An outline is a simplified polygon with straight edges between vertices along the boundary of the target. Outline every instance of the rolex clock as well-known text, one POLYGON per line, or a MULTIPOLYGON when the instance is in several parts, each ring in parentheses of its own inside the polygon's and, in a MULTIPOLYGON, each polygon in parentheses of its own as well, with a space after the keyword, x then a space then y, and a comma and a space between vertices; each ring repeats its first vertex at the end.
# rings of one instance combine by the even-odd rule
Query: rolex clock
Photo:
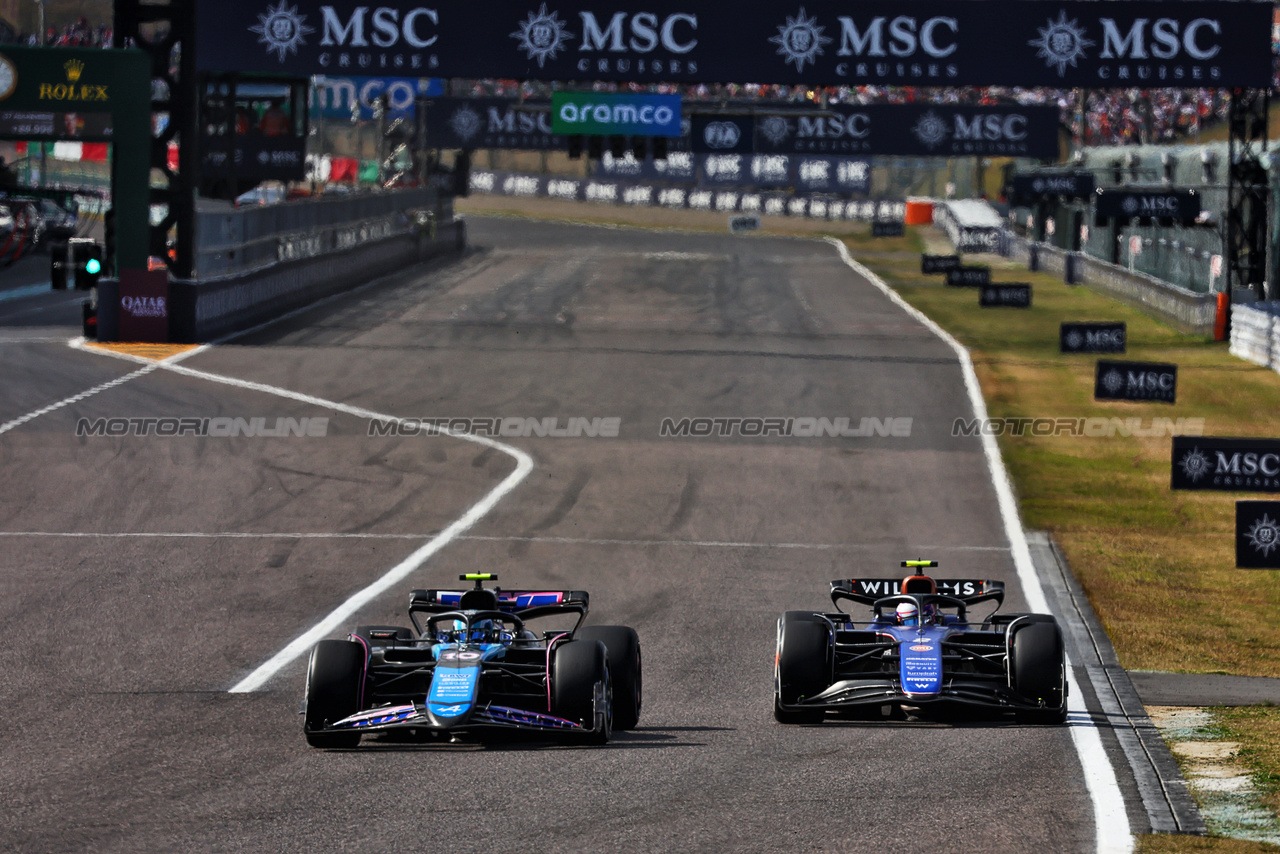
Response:
POLYGON ((6 99, 14 92, 17 82, 17 72, 16 67, 12 61, 4 55, 0 53, 0 102, 6 99))

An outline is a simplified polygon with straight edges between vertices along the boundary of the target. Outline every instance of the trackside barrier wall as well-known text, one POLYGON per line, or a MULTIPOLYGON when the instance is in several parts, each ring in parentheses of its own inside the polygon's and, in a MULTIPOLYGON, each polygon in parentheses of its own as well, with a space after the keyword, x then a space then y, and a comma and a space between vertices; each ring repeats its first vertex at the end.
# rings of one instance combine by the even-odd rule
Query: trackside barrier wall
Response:
POLYGON ((183 343, 206 341, 264 322, 338 292, 344 291, 382 276, 444 254, 465 249, 465 226, 456 220, 430 230, 425 228, 366 242, 335 253, 269 266, 256 272, 212 280, 170 282, 170 340, 183 343))
POLYGON ((410 210, 431 210, 441 222, 447 221, 440 196, 431 188, 342 196, 322 196, 270 205, 233 208, 224 203, 202 201, 196 211, 195 276, 196 280, 217 279, 231 274, 254 272, 279 262, 339 251, 374 234, 386 235, 389 230, 404 230, 403 215, 410 210))
POLYGON ((1006 229, 1000 234, 998 254, 1027 264, 1029 268, 1062 275, 1067 283, 1079 283, 1104 291, 1186 332, 1213 335, 1216 306, 1216 294, 1198 293, 1161 280, 1141 272, 1131 272, 1124 268, 1083 253, 1069 252, 1047 244, 1030 241, 1006 229))

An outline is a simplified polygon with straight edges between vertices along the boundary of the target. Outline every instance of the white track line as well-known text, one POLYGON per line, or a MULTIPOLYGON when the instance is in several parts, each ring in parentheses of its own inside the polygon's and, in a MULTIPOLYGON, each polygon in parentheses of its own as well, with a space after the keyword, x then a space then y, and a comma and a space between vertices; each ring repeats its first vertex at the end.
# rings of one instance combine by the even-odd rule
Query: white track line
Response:
MULTIPOLYGON (((435 428, 438 433, 499 451, 516 460, 516 468, 458 519, 364 589, 359 590, 318 622, 228 690, 231 694, 241 694, 257 690, 277 673, 347 622, 358 610, 412 574, 435 554, 480 520, 534 469, 532 458, 519 448, 484 437, 435 428)), ((291 400, 369 420, 399 421, 398 417, 282 388, 180 366, 178 362, 210 349, 208 344, 150 365, 145 373, 161 368, 171 373, 291 400)), ((86 347, 82 338, 69 344, 84 350, 131 361, 145 361, 136 356, 86 347)))
MULTIPOLYGON (((1069 730, 1081 762, 1093 806, 1097 851, 1101 854, 1127 854, 1133 850, 1134 840, 1116 775, 1102 744, 1100 735, 1089 714, 1072 670, 1069 666, 1067 672, 1070 694, 1069 709, 1085 713, 1074 717, 1069 730)), ((994 436, 982 435, 982 445, 1018 577, 1029 605, 1033 611, 1047 613, 1049 609, 1046 597, 1034 568, 1013 489, 994 436)), ((836 248, 844 262, 910 315, 928 328, 951 348, 960 362, 966 389, 975 417, 982 421, 989 417, 968 350, 936 323, 904 300, 873 272, 852 258, 843 242, 827 236, 826 241, 836 248)))
MULTIPOLYGON (((437 534, 374 582, 351 596, 309 629, 229 689, 230 693, 254 692, 282 669, 307 652, 320 640, 344 625, 356 611, 417 570, 431 557, 475 524, 526 477, 533 468, 532 458, 518 448, 480 436, 452 432, 443 428, 433 428, 436 432, 497 450, 514 458, 517 464, 515 470, 458 519, 437 534)), ((158 363, 128 354, 87 347, 82 337, 68 342, 74 348, 132 361, 149 362, 148 368, 138 374, 161 368, 184 376, 293 400, 370 420, 402 420, 397 417, 269 385, 182 367, 176 363, 208 350, 211 345, 205 345, 177 354, 158 363)))
MULTIPOLYGON (((516 469, 460 517, 371 584, 352 595, 313 626, 231 688, 230 693, 251 692, 258 689, 283 668, 310 650, 317 642, 344 625, 358 610, 420 568, 427 560, 474 525, 533 470, 532 458, 518 448, 480 436, 452 432, 437 427, 439 433, 497 450, 516 459, 516 469)), ((174 358, 159 363, 158 367, 183 376, 292 400, 370 420, 400 421, 398 417, 265 384, 183 367, 174 358)), ((207 349, 203 347, 179 355, 184 358, 207 349)))
POLYGON ((153 372, 158 369, 158 365, 152 364, 113 380, 105 382, 81 392, 26 414, 8 422, 0 424, 0 435, 48 413, 52 412, 128 382, 136 378, 153 372))

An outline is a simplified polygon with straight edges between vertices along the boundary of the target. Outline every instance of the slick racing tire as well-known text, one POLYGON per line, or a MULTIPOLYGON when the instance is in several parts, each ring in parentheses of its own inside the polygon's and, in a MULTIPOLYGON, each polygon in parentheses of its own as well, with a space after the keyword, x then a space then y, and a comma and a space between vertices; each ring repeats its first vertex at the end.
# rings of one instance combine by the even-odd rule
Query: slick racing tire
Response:
POLYGON ((323 733, 317 731, 358 711, 365 673, 365 650, 359 643, 346 640, 321 640, 313 649, 310 657, 305 698, 304 733, 309 745, 319 748, 351 748, 357 746, 362 736, 359 732, 323 733))
POLYGON ((639 637, 634 629, 624 626, 588 626, 577 632, 577 640, 597 640, 605 644, 610 675, 613 687, 613 729, 617 731, 631 730, 636 726, 640 717, 642 702, 642 661, 639 637))
POLYGON ((819 723, 825 714, 819 709, 792 710, 782 708, 783 704, 791 705, 804 698, 813 696, 828 687, 831 681, 831 639, 828 625, 808 612, 787 612, 778 623, 774 718, 779 722, 789 724, 819 723))
POLYGON ((1036 724, 1061 724, 1066 721, 1067 713, 1065 674, 1065 655, 1061 632, 1053 618, 1045 615, 1031 615, 1036 620, 1015 625, 1010 643, 1010 674, 1011 686, 1028 701, 1039 704, 1042 708, 1016 711, 1016 718, 1021 722, 1036 724))
POLYGON ((552 714, 590 728, 595 727, 594 697, 597 684, 604 682, 606 711, 603 730, 587 734, 587 743, 604 744, 609 740, 612 727, 612 691, 606 647, 599 640, 572 640, 557 645, 553 654, 551 678, 552 682, 552 714))

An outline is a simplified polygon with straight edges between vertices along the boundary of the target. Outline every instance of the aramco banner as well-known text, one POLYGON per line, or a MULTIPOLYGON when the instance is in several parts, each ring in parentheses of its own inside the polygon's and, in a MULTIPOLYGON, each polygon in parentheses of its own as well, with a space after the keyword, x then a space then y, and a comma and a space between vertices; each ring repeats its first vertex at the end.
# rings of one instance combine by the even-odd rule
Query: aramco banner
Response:
POLYGON ((197 0, 196 61, 200 71, 565 80, 613 80, 639 82, 748 82, 817 85, 855 84, 936 86, 997 85, 1104 88, 1153 87, 1268 87, 1272 78, 1271 3, 1229 0, 1098 2, 1090 0, 1032 3, 1021 0, 864 0, 809 0, 751 9, 717 0, 585 0, 383 0, 379 6, 350 0, 197 0))
POLYGON ((604 93, 573 91, 553 92, 551 104, 552 129, 554 133, 568 135, 614 135, 678 137, 682 136, 681 117, 681 99, 679 95, 635 93, 604 93))
MULTIPOLYGON (((432 97, 419 100, 417 111, 420 138, 428 148, 503 149, 530 150, 565 150, 568 145, 565 135, 554 129, 551 102, 546 100, 522 100, 510 97, 432 97)), ((687 150, 687 140, 678 136, 668 140, 668 151, 687 150)), ((618 135, 640 135, 617 130, 618 135)), ((579 128, 574 134, 586 134, 579 128)))

